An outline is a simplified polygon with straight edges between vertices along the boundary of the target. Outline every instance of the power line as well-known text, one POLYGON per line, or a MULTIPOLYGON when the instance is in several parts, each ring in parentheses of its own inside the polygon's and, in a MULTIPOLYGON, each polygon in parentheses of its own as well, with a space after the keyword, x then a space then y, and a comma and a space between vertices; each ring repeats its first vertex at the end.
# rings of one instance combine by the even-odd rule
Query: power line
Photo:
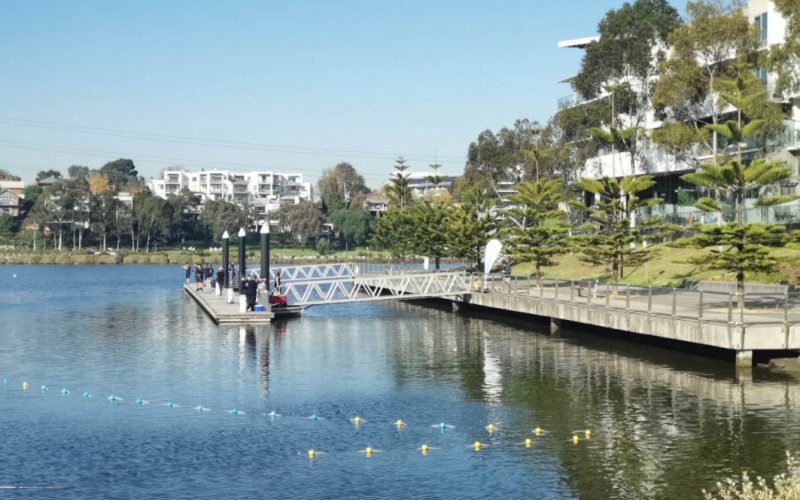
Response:
MULTIPOLYGON (((304 168, 285 168, 274 166, 270 166, 231 162, 222 162, 140 154, 133 154, 114 151, 98 150, 37 143, 29 143, 0 139, 0 146, 29 150, 103 158, 107 159, 111 157, 146 158, 147 162, 172 166, 181 166, 199 168, 217 169, 248 172, 254 170, 271 170, 290 173, 294 171, 304 173, 319 174, 319 170, 304 168)), ((388 174, 386 177, 373 174, 368 174, 363 177, 373 180, 388 181, 388 174)), ((34 168, 41 168, 37 167, 28 166, 34 168)))
MULTIPOLYGON (((122 138, 207 146, 295 154, 301 154, 327 156, 340 156, 344 154, 358 158, 370 159, 391 160, 398 158, 399 154, 349 150, 267 144, 191 137, 120 130, 116 129, 65 124, 0 116, 0 122, 7 125, 61 131, 122 138)), ((404 155, 407 159, 421 161, 436 160, 436 156, 418 155, 404 155)), ((467 158, 451 156, 442 156, 444 163, 463 163, 467 158)))

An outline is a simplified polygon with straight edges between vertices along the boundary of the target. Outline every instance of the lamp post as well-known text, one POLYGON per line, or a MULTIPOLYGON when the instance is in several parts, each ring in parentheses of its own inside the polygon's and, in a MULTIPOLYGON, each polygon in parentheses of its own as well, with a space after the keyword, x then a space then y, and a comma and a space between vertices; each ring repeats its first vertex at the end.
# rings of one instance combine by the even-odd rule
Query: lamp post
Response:
POLYGON ((241 294, 242 292, 241 284, 243 284, 246 271, 245 254, 245 241, 246 233, 244 228, 242 226, 238 233, 239 246, 238 247, 239 273, 239 283, 240 285, 239 290, 241 294))
POLYGON ((268 291, 269 283, 269 279, 270 239, 269 221, 265 221, 260 230, 261 240, 261 264, 260 275, 263 280, 264 278, 268 291))
POLYGON ((225 231, 222 237, 222 265, 224 272, 224 277, 223 288, 230 288, 229 258, 229 235, 227 231, 225 231))

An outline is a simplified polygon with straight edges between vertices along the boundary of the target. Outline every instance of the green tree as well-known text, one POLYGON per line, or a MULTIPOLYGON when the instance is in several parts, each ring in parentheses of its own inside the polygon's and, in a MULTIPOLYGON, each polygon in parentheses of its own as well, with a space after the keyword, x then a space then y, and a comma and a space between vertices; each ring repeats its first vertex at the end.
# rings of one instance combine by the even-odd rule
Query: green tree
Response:
POLYGON ((444 233, 447 238, 447 248, 452 256, 476 264, 480 268, 482 253, 488 241, 496 230, 496 220, 491 211, 497 199, 490 196, 485 196, 479 188, 474 187, 463 193, 461 202, 457 204, 450 210, 444 233))
POLYGON ((51 170, 44 170, 38 172, 35 179, 37 182, 43 180, 47 178, 52 177, 58 180, 63 178, 63 177, 60 171, 49 169, 51 170))
POLYGON ((143 233, 145 237, 146 251, 148 253, 151 247, 150 243, 153 238, 159 235, 168 236, 171 222, 171 211, 167 201, 159 197, 148 194, 141 199, 141 205, 137 215, 139 230, 140 234, 143 233))
POLYGON ((35 204, 44 191, 43 187, 36 185, 28 185, 23 188, 22 195, 24 199, 22 208, 26 212, 32 209, 35 204))
POLYGON ((230 236, 236 234, 240 228, 248 226, 247 213, 239 206, 223 200, 211 200, 206 201, 204 209, 200 217, 201 222, 208 228, 213 241, 220 242, 224 233, 228 231, 230 236))
POLYGON ((0 241, 6 242, 10 240, 14 237, 18 230, 17 225, 17 221, 15 217, 9 214, 0 214, 0 241))
POLYGON ((331 215, 331 221, 341 237, 353 246, 362 245, 367 239, 369 235, 370 225, 370 218, 368 213, 362 209, 350 208, 352 209, 342 209, 338 210, 331 215))
POLYGON ((394 206, 378 217, 375 231, 370 241, 370 245, 376 249, 389 252, 393 258, 400 260, 404 269, 407 259, 413 254, 414 246, 415 221, 410 208, 394 206))
POLYGON ((569 234, 569 224, 566 219, 566 212, 562 209, 563 197, 563 186, 560 180, 541 180, 533 183, 523 182, 516 186, 517 193, 508 197, 514 204, 513 208, 502 211, 513 223, 501 230, 505 252, 513 263, 531 262, 535 265, 537 285, 541 287, 541 268, 555 265, 554 257, 570 251, 569 234))
MULTIPOLYGON (((614 112, 624 111, 629 121, 628 126, 641 126, 649 108, 652 89, 651 83, 657 75, 659 61, 666 57, 668 36, 682 24, 678 12, 665 0, 636 0, 633 4, 625 3, 619 10, 610 10, 599 24, 598 31, 600 36, 598 41, 587 46, 579 74, 572 81, 574 89, 587 99, 599 97, 609 82, 628 84, 628 91, 622 94, 620 105, 614 112)), ((618 127, 615 122, 611 126, 618 127)))
POLYGON ((105 176, 114 187, 115 191, 121 191, 128 190, 132 185, 136 185, 138 173, 133 161, 129 159, 119 159, 108 162, 100 168, 99 173, 105 176))
POLYGON ((90 175, 90 171, 89 167, 85 166, 77 165, 73 165, 68 168, 68 175, 70 179, 76 179, 81 178, 88 179, 90 175))
POLYGON ((318 183, 319 192, 323 202, 326 211, 330 214, 343 208, 347 208, 350 200, 357 195, 369 192, 364 179, 350 163, 343 162, 338 164, 334 167, 323 170, 318 183))
POLYGON ((0 169, 0 180, 17 181, 21 181, 22 179, 18 176, 12 174, 8 171, 4 169, 0 169))
POLYGON ((755 28, 738 1, 699 0, 687 2, 687 23, 669 34, 670 58, 661 63, 659 78, 654 87, 653 102, 657 115, 667 123, 652 134, 653 141, 681 161, 697 167, 697 157, 717 153, 717 141, 708 129, 703 128, 703 122, 719 123, 726 104, 708 98, 717 92, 717 79, 734 77, 732 63, 751 61, 757 56, 758 44, 755 28))
POLYGON ((795 0, 772 0, 776 8, 786 20, 786 32, 784 42, 774 46, 770 49, 769 56, 765 62, 768 68, 777 74, 776 93, 785 97, 796 96, 800 91, 800 4, 795 0))
POLYGON ((451 207, 448 203, 428 202, 421 202, 409 208, 408 216, 412 220, 414 227, 412 242, 412 248, 415 254, 426 256, 434 260, 436 270, 440 269, 441 258, 448 255, 447 234, 443 229, 446 225, 451 207))
POLYGON ((316 249, 317 253, 321 256, 325 256, 329 253, 330 247, 329 241, 325 238, 318 238, 316 245, 316 249))
POLYGON ((578 228, 582 234, 576 238, 581 255, 581 260, 592 265, 601 265, 611 268, 612 294, 617 294, 619 279, 624 271, 623 266, 625 262, 631 263, 642 262, 651 257, 653 252, 637 252, 634 244, 641 243, 646 235, 652 239, 663 237, 673 231, 674 227, 666 225, 661 218, 647 218, 633 222, 637 209, 651 207, 659 204, 662 200, 655 198, 643 199, 639 195, 654 186, 655 182, 652 176, 627 176, 619 180, 606 177, 601 180, 583 178, 576 183, 577 188, 595 195, 595 207, 574 202, 573 206, 587 212, 589 220, 578 228))
POLYGON ((310 239, 316 235, 321 231, 324 218, 318 207, 312 203, 300 203, 300 204, 289 206, 286 213, 286 222, 291 233, 303 249, 310 239))
POLYGON ((409 167, 405 158, 401 156, 396 160, 395 171, 390 178, 390 183, 387 189, 387 193, 401 208, 407 206, 411 200, 412 190, 410 186, 409 174, 405 172, 409 167))
POLYGON ((773 272, 776 262, 767 246, 782 246, 785 230, 784 226, 757 224, 741 224, 734 221, 721 226, 697 224, 694 228, 699 233, 691 238, 679 240, 674 243, 679 246, 712 249, 707 253, 693 257, 688 261, 709 270, 722 270, 736 275, 739 308, 744 309, 744 290, 745 272, 773 272))

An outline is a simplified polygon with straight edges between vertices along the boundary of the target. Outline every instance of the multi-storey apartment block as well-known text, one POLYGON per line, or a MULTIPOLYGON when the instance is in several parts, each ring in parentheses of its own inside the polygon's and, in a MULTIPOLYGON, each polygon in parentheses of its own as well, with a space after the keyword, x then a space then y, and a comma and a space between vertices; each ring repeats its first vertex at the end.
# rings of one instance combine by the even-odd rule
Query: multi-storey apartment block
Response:
MULTIPOLYGON (((694 191, 695 187, 679 179, 682 175, 695 169, 698 162, 711 161, 714 152, 697 150, 692 163, 680 160, 662 150, 647 138, 639 144, 640 152, 635 162, 636 172, 632 169, 631 154, 606 148, 600 150, 596 156, 586 162, 582 176, 600 178, 605 176, 618 177, 634 174, 645 174, 653 175, 657 183, 648 195, 660 198, 664 201, 658 209, 666 215, 675 215, 696 210, 691 206, 680 206, 678 199, 681 190, 694 191)), ((753 139, 742 145, 745 160, 750 160, 765 152, 768 158, 782 160, 793 169, 793 177, 767 192, 752 193, 746 204, 748 222, 780 222, 776 216, 790 210, 789 206, 766 209, 751 208, 759 196, 775 194, 800 194, 800 95, 786 97, 774 97, 788 112, 784 124, 784 134, 766 145, 757 145, 753 139)), ((771 0, 749 0, 745 13, 759 29, 762 50, 784 42, 786 34, 786 23, 771 0)), ((610 98, 609 94, 603 93, 589 101, 573 89, 573 93, 558 100, 559 111, 567 108, 590 105, 596 101, 610 98)), ((664 125, 651 110, 642 117, 639 123, 647 136, 664 125)), ((582 49, 598 40, 598 36, 559 42, 558 47, 582 49)), ((773 95, 776 76, 757 66, 755 73, 767 86, 769 94, 773 95)), ((736 144, 726 144, 723 137, 719 137, 716 144, 717 152, 722 152, 727 148, 736 149, 736 144)), ((698 121, 711 121, 712 107, 709 103, 705 119, 701 110, 698 116, 698 121)), ((793 202, 792 206, 800 220, 800 202, 793 202)), ((721 112, 723 120, 728 119, 726 113, 733 108, 721 112)), ((561 82, 571 84, 572 78, 567 78, 561 82)), ((622 126, 631 126, 622 118, 622 126)), ((608 82, 614 84, 622 82, 608 82)))
POLYGON ((268 171, 234 172, 223 170, 204 170, 193 172, 179 168, 163 170, 162 178, 150 180, 149 186, 154 195, 163 197, 178 193, 185 188, 200 197, 202 201, 209 200, 223 200, 243 206, 248 205, 257 207, 261 213, 278 210, 281 204, 295 204, 313 200, 313 187, 311 183, 303 182, 303 174, 291 174, 268 171))

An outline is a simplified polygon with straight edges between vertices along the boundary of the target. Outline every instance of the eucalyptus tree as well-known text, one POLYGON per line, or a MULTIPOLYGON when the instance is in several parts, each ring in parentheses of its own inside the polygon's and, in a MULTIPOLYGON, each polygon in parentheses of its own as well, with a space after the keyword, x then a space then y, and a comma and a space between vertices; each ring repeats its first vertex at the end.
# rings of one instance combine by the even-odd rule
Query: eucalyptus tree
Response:
POLYGON ((786 31, 783 43, 771 47, 768 58, 766 62, 768 66, 777 76, 775 92, 785 97, 798 95, 800 91, 800 3, 795 0, 773 0, 774 5, 786 20, 786 31))

